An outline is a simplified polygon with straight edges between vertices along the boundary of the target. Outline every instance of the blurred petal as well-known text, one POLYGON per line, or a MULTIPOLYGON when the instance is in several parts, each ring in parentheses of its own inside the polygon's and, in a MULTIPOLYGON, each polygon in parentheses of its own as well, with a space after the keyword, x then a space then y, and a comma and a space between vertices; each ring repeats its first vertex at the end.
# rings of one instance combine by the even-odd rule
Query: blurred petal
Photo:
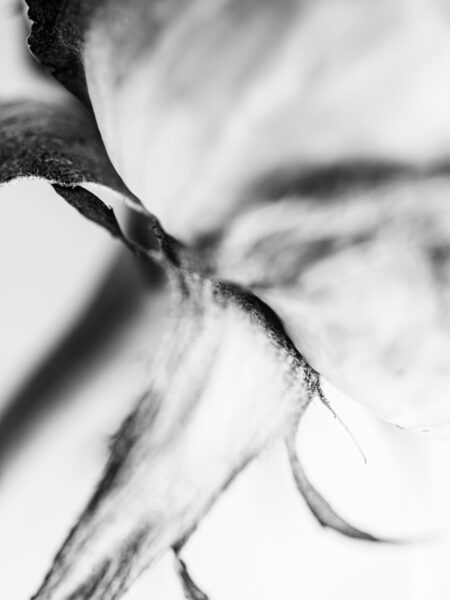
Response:
POLYGON ((419 161, 430 161, 450 150, 450 85, 447 75, 450 56, 450 19, 447 3, 436 0, 361 2, 349 0, 309 2, 286 0, 278 2, 250 0, 164 2, 103 0, 99 3, 77 0, 64 3, 30 0, 34 25, 30 46, 64 84, 91 102, 108 151, 118 172, 152 212, 160 218, 170 233, 188 240, 221 228, 225 218, 252 195, 253 185, 261 178, 302 169, 305 162, 333 161, 343 156, 419 161))
POLYGON ((82 107, 74 102, 70 104, 48 104, 25 101, 18 101, 0 104, 0 184, 23 178, 40 178, 49 181, 64 198, 87 217, 108 229, 111 234, 121 237, 120 229, 112 211, 93 195, 79 187, 81 184, 92 183, 103 185, 117 192, 132 205, 137 205, 138 201, 128 191, 109 161, 94 121, 82 107))
POLYGON ((34 23, 29 44, 32 51, 44 66, 76 96, 89 105, 89 100, 84 79, 84 70, 81 60, 81 48, 86 28, 89 22, 89 17, 101 3, 93 3, 88 0, 77 0, 63 3, 58 0, 30 0, 25 3, 29 6, 28 16, 34 23))
POLYGON ((309 369, 286 336, 276 316, 256 298, 232 286, 206 279, 192 273, 175 270, 170 275, 170 295, 165 316, 166 331, 151 366, 149 390, 113 440, 111 458, 99 487, 60 551, 36 599, 60 600, 81 597, 85 600, 121 598, 134 580, 164 551, 183 542, 235 475, 265 447, 279 437, 287 434, 306 408, 317 385, 316 375, 309 369))
POLYGON ((234 220, 218 248, 214 267, 221 276, 251 287, 277 311, 295 342, 310 364, 338 387, 385 419, 403 427, 437 432, 450 422, 450 324, 448 316, 450 305, 450 207, 448 200, 450 178, 446 168, 428 175, 406 169, 359 165, 344 167, 339 170, 321 171, 299 180, 278 202, 261 203, 234 220))

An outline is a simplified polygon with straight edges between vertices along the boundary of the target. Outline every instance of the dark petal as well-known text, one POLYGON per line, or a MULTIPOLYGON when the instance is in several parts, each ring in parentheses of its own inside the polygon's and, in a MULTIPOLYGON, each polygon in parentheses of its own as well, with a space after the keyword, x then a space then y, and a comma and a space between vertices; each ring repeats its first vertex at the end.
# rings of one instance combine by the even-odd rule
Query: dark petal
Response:
POLYGON ((111 235, 126 241, 112 210, 97 197, 79 186, 89 183, 98 184, 114 191, 132 207, 141 210, 139 201, 128 190, 110 163, 94 120, 88 112, 77 102, 50 104, 26 101, 18 101, 0 104, 0 184, 24 178, 37 178, 47 180, 62 197, 86 217, 108 230, 111 235))
POLYGON ((62 84, 87 105, 90 105, 84 75, 84 69, 81 59, 81 46, 89 16, 101 3, 88 0, 78 0, 67 2, 62 2, 58 0, 29 0, 27 3, 29 7, 28 17, 34 22, 29 40, 29 47, 39 60, 62 84))

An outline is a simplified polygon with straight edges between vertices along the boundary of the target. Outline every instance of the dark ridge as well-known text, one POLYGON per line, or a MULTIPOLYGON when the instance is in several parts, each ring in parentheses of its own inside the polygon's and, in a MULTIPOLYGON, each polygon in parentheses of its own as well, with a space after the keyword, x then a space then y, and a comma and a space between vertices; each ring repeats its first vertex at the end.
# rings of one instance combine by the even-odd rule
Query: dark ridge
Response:
MULTIPOLYGON (((136 410, 127 417, 111 440, 109 458, 99 483, 87 506, 83 516, 80 522, 88 520, 95 512, 102 501, 116 484, 121 471, 126 463, 126 459, 139 433, 135 423, 139 417, 139 411, 137 407, 136 410)), ((144 399, 149 394, 145 394, 137 403, 138 408, 144 399)))
POLYGON ((177 555, 177 569, 182 585, 184 594, 188 600, 209 600, 207 595, 199 588, 192 578, 184 561, 177 555))
POLYGON ((132 568, 136 561, 136 557, 141 553, 151 533, 151 529, 148 525, 144 524, 128 537, 124 545, 120 551, 116 569, 111 579, 111 583, 115 586, 114 595, 111 595, 111 600, 121 597, 126 591, 132 581, 130 581, 131 573, 132 568))
POLYGON ((74 592, 69 596, 68 600, 87 600, 93 596, 100 589, 100 585, 104 582, 105 577, 109 571, 110 561, 105 561, 87 581, 83 584, 74 592))
POLYGON ((222 241, 230 224, 243 210, 261 203, 276 202, 288 197, 305 197, 324 202, 332 202, 343 194, 350 194, 374 189, 401 181, 418 181, 443 176, 450 176, 450 163, 446 161, 438 162, 432 165, 418 165, 370 160, 349 160, 336 163, 279 169, 260 178, 248 189, 244 200, 221 227, 204 235, 196 240, 192 253, 204 257, 199 263, 200 270, 207 275, 214 274, 214 255, 222 241))
POLYGON ((231 298, 248 314, 256 321, 261 324, 276 343, 293 357, 303 367, 307 367, 312 374, 313 370, 307 363, 289 336, 281 319, 275 311, 255 294, 241 286, 232 282, 216 281, 217 291, 222 293, 225 298, 231 298))
POLYGON ((114 237, 129 245, 120 227, 113 210, 96 196, 80 186, 73 187, 65 187, 57 184, 53 184, 54 190, 82 215, 89 220, 104 228, 114 237))
POLYGON ((332 200, 334 196, 342 194, 372 189, 391 183, 404 180, 420 180, 442 175, 450 175, 450 169, 448 163, 443 162, 425 166, 390 162, 362 160, 344 162, 299 168, 284 169, 272 173, 259 180, 252 190, 251 197, 257 200, 278 200, 288 196, 295 196, 300 195, 332 200))

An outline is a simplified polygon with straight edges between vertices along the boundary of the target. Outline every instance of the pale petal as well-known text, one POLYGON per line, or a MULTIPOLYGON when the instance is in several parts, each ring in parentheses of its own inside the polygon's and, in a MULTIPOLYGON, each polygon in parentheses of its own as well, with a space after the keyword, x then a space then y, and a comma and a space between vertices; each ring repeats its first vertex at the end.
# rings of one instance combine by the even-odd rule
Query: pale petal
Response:
POLYGON ((235 219, 217 250, 215 267, 220 276, 248 285, 275 308, 299 348, 311 365, 338 387, 385 419, 398 425, 427 433, 436 432, 450 424, 450 320, 450 206, 448 202, 450 175, 446 169, 428 175, 406 169, 356 167, 334 171, 323 171, 296 183, 297 188, 278 202, 262 203, 235 219))
POLYGON ((286 337, 276 316, 256 298, 231 286, 179 271, 171 274, 171 293, 165 318, 167 327, 151 366, 149 390, 114 439, 111 457, 102 481, 88 506, 59 553, 36 599, 60 600, 81 597, 87 600, 121 598, 132 583, 162 552, 183 542, 224 489, 252 458, 274 440, 287 434, 308 405, 317 384, 317 379, 286 337))
POLYGON ((318 2, 251 0, 196 0, 191 2, 134 0, 126 3, 115 0, 94 3, 82 0, 44 5, 31 0, 35 22, 31 47, 69 88, 91 102, 113 163, 126 182, 173 235, 190 240, 222 227, 225 218, 252 195, 254 182, 289 171, 299 172, 306 162, 331 161, 344 157, 373 157, 416 161, 433 160, 450 149, 450 84, 447 76, 450 57, 450 20, 446 3, 436 0, 390 1, 322 0, 318 2))

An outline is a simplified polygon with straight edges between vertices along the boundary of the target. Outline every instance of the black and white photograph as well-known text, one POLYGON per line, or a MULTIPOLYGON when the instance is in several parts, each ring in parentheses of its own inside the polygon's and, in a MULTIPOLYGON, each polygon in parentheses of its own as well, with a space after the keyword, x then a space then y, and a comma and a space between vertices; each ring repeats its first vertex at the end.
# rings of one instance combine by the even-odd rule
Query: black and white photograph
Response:
POLYGON ((0 600, 450 600, 450 510, 450 0, 0 0, 0 600))

